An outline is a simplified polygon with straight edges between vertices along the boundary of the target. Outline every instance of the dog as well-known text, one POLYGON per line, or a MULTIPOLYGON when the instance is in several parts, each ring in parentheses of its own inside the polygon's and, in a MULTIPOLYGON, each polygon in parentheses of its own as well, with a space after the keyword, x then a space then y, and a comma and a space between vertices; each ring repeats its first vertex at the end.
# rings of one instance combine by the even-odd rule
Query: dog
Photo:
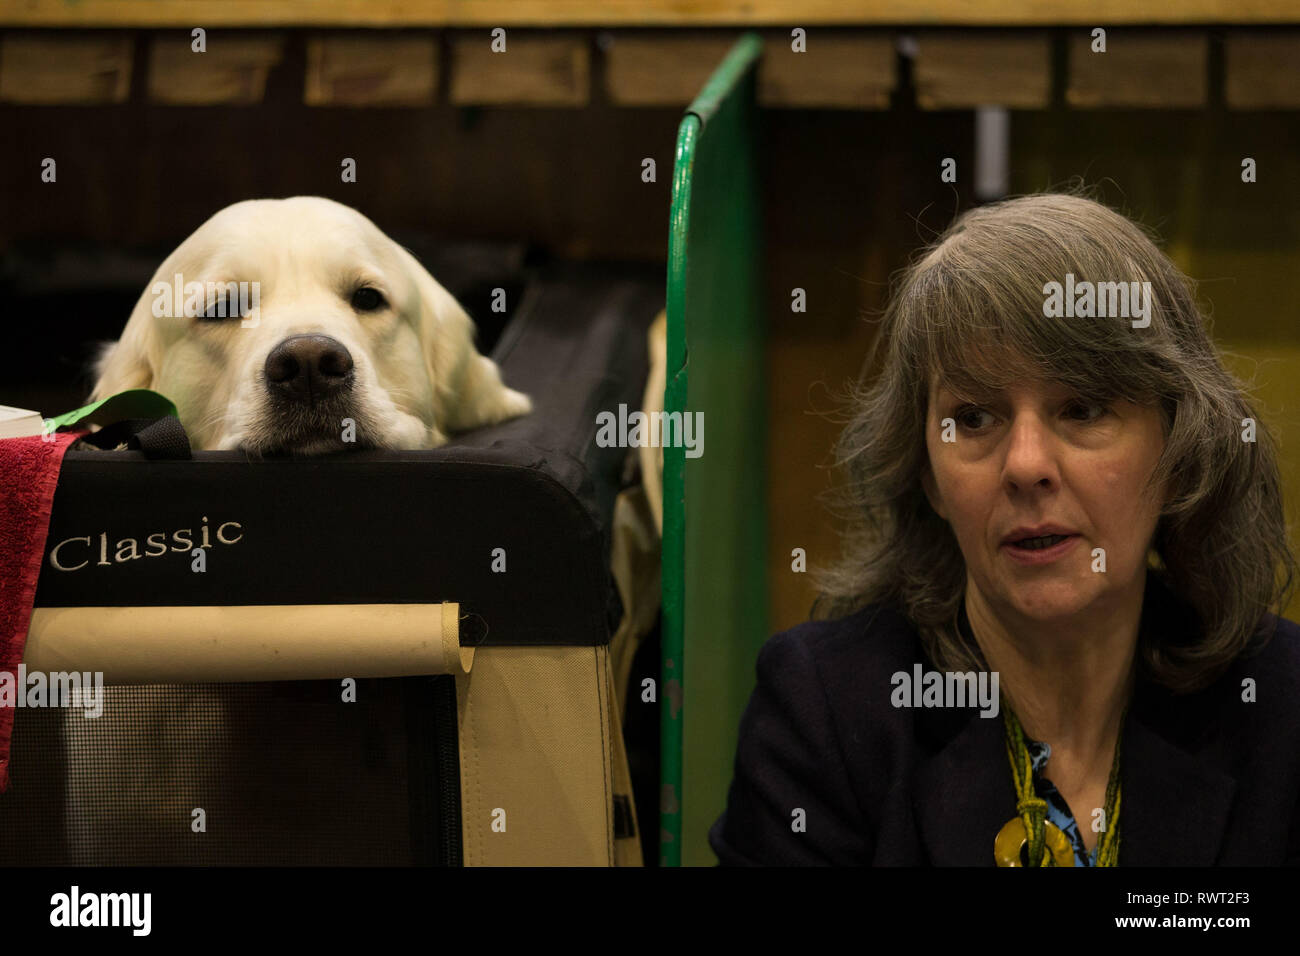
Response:
POLYGON ((171 398, 194 449, 245 451, 254 456, 277 453, 312 455, 348 448, 423 449, 446 444, 449 433, 492 424, 531 412, 530 397, 504 386, 497 365, 476 351, 473 322, 457 301, 407 252, 356 210, 326 198, 301 196, 285 199, 243 201, 220 210, 188 237, 163 263, 136 304, 119 340, 105 344, 95 363, 92 402, 130 388, 149 388, 171 398))

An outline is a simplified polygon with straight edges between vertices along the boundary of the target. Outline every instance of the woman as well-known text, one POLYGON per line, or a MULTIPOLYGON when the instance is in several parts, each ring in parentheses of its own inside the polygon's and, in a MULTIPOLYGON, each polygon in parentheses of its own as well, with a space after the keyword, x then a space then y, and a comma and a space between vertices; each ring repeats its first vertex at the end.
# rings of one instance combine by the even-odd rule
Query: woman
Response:
POLYGON ((1300 864, 1300 627, 1268 612, 1286 607, 1294 579, 1273 440, 1215 351, 1188 281, 1135 224, 1079 195, 1034 195, 968 211, 904 273, 883 320, 883 371, 854 397, 854 413, 837 449, 848 470, 845 559, 824 573, 815 619, 770 639, 758 657, 758 682, 743 720, 728 808, 709 833, 723 864, 1029 865, 1300 864))

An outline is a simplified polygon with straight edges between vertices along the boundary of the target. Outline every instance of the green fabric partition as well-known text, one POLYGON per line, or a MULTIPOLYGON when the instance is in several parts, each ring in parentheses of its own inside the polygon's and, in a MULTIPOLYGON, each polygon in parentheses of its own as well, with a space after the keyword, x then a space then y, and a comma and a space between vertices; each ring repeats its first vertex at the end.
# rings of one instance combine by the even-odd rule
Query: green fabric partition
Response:
POLYGON ((723 810, 733 765, 739 720, 752 687, 756 654, 767 636, 766 549, 766 453, 765 334, 761 303, 761 230, 757 162, 756 72, 762 45, 758 34, 748 33, 737 42, 686 113, 680 126, 674 167, 667 282, 667 413, 703 417, 702 454, 690 458, 683 446, 665 448, 664 479, 662 758, 660 861, 662 865, 710 865, 717 862, 707 843, 707 829, 723 810))

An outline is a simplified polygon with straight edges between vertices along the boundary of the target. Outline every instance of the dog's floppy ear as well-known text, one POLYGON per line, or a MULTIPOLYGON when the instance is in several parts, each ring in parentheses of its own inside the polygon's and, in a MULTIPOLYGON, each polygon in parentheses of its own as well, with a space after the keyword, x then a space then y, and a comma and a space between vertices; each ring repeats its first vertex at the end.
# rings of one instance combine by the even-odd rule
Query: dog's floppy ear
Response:
POLYGON ((96 380, 89 402, 97 401, 125 390, 137 388, 151 388, 155 377, 155 368, 151 359, 149 346, 152 330, 150 322, 151 295, 147 290, 138 302, 119 340, 103 344, 93 366, 96 380))
POLYGON ((530 412, 533 408, 529 396, 504 386, 496 363, 478 352, 475 343, 476 328, 471 318, 449 292, 443 287, 405 250, 398 246, 400 253, 415 282, 420 300, 419 331, 423 354, 435 395, 435 427, 454 431, 463 431, 492 424, 530 412))

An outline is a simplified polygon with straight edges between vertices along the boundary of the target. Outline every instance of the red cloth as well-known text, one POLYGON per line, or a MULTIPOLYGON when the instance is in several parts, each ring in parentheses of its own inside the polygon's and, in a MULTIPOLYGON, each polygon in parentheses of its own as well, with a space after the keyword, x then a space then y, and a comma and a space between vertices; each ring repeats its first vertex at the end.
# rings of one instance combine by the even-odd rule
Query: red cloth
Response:
MULTIPOLYGON (((0 440, 0 673, 9 672, 17 682, 17 669, 22 660, 47 537, 53 499, 64 453, 75 440, 88 433, 84 430, 55 433, 51 442, 36 436, 0 440)), ((10 747, 15 711, 12 707, 0 706, 0 794, 8 787, 10 747)))

